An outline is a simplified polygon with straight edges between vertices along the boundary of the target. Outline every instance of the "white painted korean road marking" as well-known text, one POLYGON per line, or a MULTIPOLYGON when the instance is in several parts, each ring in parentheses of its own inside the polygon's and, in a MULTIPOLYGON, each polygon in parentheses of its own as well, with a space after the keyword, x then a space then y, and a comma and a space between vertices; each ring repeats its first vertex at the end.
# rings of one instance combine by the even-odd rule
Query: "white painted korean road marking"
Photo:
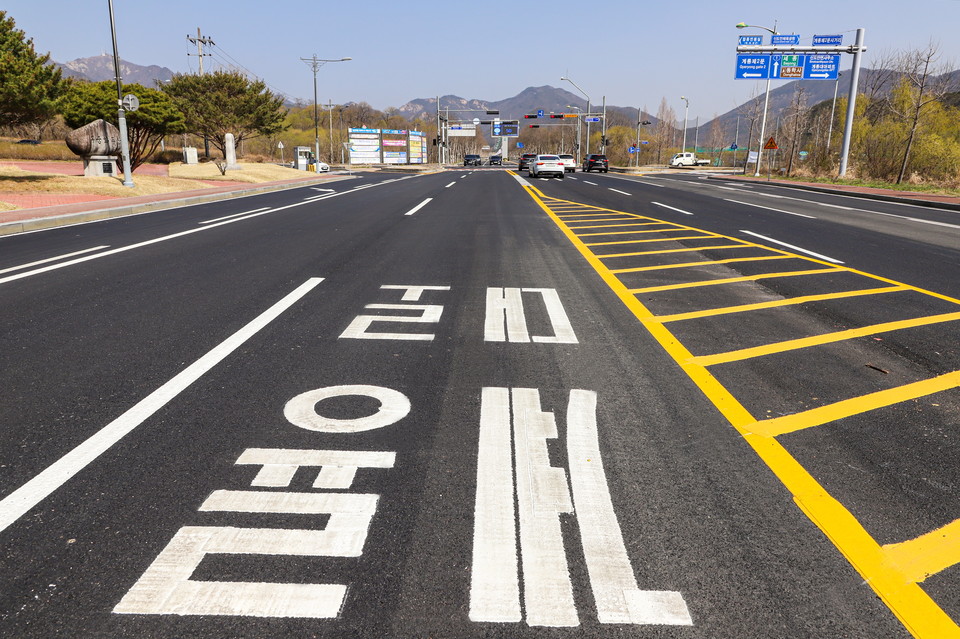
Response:
POLYGON ((764 206, 740 201, 725 198, 726 201, 748 206, 782 213, 810 219, 817 219, 816 217, 809 215, 764 206))
POLYGON ((455 181, 446 185, 444 188, 449 188, 457 183, 455 181))
POLYGON ((199 359, 99 431, 0 501, 0 531, 4 530, 141 424, 284 312, 292 306, 322 282, 324 278, 311 278, 236 332, 199 359))
POLYGON ((236 462, 236 465, 253 465, 262 467, 250 485, 256 487, 279 488, 288 487, 296 474, 302 467, 319 467, 320 470, 313 484, 313 488, 346 490, 350 488, 355 478, 356 472, 361 468, 393 468, 396 456, 395 452, 321 450, 275 449, 247 449, 236 462))
POLYGON ((242 216, 269 210, 271 207, 262 207, 260 208, 251 210, 243 212, 225 216, 213 219, 199 222, 199 224, 208 224, 242 216))
POLYGON ((498 342, 579 343, 555 289, 541 288, 487 288, 484 332, 484 341, 498 342), (540 294, 543 300, 553 332, 552 336, 530 336, 527 327, 522 298, 522 293, 540 294))
POLYGON ((608 187, 608 190, 610 190, 614 192, 629 196, 633 194, 626 192, 610 187, 608 187))
POLYGON ((570 627, 579 624, 559 515, 575 513, 599 623, 693 625, 683 596, 677 591, 643 591, 638 587, 612 503, 600 454, 596 421, 596 392, 571 390, 567 413, 567 455, 570 467, 570 488, 564 469, 550 465, 546 441, 559 437, 553 412, 541 410, 539 390, 528 388, 486 388, 482 389, 469 618, 477 622, 516 622, 524 619, 529 626, 570 627), (518 535, 521 571, 517 571, 517 539, 518 535), (519 606, 521 577, 523 586, 523 607, 519 606), (513 417, 512 446, 510 426, 511 406, 513 417))
POLYGON ((414 214, 429 203, 434 198, 426 198, 426 199, 409 211, 404 214, 406 216, 410 216, 414 214))
POLYGON ((402 333, 368 332, 367 330, 375 322, 420 323, 438 323, 442 314, 443 305, 380 304, 369 304, 364 308, 376 310, 421 310, 421 316, 395 315, 358 315, 339 337, 343 339, 382 339, 430 341, 434 339, 435 334, 419 333, 402 333))
POLYGON ((844 264, 844 262, 818 253, 759 234, 746 230, 742 230, 739 232, 759 238, 772 243, 780 245, 805 254, 833 263, 840 264, 844 264))
POLYGON ((28 268, 60 260, 107 248, 110 246, 108 245, 103 245, 52 257, 16 266, 10 267, 0 270, 0 274, 28 268))
POLYGON ((677 208, 657 202, 650 202, 653 204, 665 208, 687 215, 694 215, 693 213, 677 208))
POLYGON ((382 428, 393 424, 402 419, 409 413, 411 406, 408 398, 400 392, 384 387, 364 385, 343 385, 316 389, 300 394, 288 401, 284 408, 284 416, 291 424, 311 431, 329 433, 354 433, 382 428), (364 396, 379 400, 380 406, 372 415, 350 419, 340 419, 324 416, 318 413, 317 404, 323 400, 342 396, 364 396))
POLYGON ((400 290, 404 291, 400 301, 407 302, 414 302, 419 301, 422 295, 426 291, 450 291, 452 287, 441 285, 381 285, 380 288, 386 290, 400 290))

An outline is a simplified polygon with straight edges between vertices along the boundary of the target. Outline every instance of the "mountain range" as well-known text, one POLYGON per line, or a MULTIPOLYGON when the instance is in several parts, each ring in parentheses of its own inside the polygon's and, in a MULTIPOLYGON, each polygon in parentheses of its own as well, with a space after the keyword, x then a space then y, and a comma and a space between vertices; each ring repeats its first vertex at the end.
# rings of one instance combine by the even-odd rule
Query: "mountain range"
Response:
MULTIPOLYGON (((113 62, 113 56, 104 53, 98 56, 77 59, 64 63, 53 63, 56 67, 61 68, 63 77, 69 77, 96 82, 115 79, 115 72, 113 62)), ((150 88, 155 88, 158 82, 164 82, 170 80, 174 74, 171 70, 165 67, 153 65, 149 66, 142 66, 120 59, 120 70, 124 83, 135 83, 150 88)))

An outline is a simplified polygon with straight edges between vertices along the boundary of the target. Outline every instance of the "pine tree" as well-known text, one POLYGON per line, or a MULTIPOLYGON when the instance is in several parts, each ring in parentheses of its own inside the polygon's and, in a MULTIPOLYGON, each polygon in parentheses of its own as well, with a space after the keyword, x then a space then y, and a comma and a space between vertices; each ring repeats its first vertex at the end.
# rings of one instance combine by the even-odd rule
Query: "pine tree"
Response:
POLYGON ((32 39, 26 38, 25 33, 15 28, 15 21, 4 12, 0 10, 0 123, 7 126, 33 123, 52 117, 56 112, 56 100, 69 84, 61 78, 61 71, 49 63, 50 55, 37 55, 32 39))

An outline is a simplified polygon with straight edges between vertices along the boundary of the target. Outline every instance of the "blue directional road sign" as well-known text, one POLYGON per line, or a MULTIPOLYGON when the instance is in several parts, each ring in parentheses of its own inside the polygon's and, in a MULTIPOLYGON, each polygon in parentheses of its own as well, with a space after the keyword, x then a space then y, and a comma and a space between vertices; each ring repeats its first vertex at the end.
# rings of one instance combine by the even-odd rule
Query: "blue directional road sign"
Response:
POLYGON ((524 148, 524 143, 522 142, 517 142, 516 147, 519 148, 524 148))
POLYGON ((501 133, 501 129, 499 125, 495 125, 492 130, 493 135, 496 136, 500 136, 501 133))
POLYGON ((843 37, 842 35, 813 35, 812 46, 826 46, 824 45, 838 46, 842 45, 843 37))
POLYGON ((840 54, 818 54, 816 55, 806 55, 803 75, 803 79, 828 80, 836 80, 838 77, 838 72, 840 61, 840 54))
POLYGON ((544 117, 544 111, 542 110, 538 110, 537 112, 537 116, 540 117, 544 117))
POLYGON ((637 149, 635 148, 637 147, 631 146, 628 148, 628 152, 631 154, 632 154, 636 153, 637 149))
POLYGON ((770 77, 770 55, 764 54, 737 54, 737 66, 735 76, 736 79, 766 79, 770 77))
POLYGON ((800 36, 798 35, 771 35, 771 45, 799 45, 800 36))
POLYGON ((736 150, 739 148, 737 144, 731 144, 729 148, 732 150, 736 150))
POLYGON ((593 116, 595 117, 586 117, 583 119, 587 122, 600 122, 600 117, 593 116))
POLYGON ((740 35, 739 38, 739 45, 743 46, 746 45, 762 45, 762 35, 740 35))

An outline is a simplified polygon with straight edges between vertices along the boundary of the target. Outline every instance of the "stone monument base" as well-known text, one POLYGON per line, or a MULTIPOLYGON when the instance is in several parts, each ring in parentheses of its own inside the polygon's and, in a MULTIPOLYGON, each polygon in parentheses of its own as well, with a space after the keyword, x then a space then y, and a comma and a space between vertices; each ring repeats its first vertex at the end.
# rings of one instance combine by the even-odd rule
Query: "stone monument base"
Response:
POLYGON ((117 165, 117 156, 107 155, 92 155, 83 157, 84 167, 84 176, 90 177, 109 176, 117 176, 120 172, 117 165))

